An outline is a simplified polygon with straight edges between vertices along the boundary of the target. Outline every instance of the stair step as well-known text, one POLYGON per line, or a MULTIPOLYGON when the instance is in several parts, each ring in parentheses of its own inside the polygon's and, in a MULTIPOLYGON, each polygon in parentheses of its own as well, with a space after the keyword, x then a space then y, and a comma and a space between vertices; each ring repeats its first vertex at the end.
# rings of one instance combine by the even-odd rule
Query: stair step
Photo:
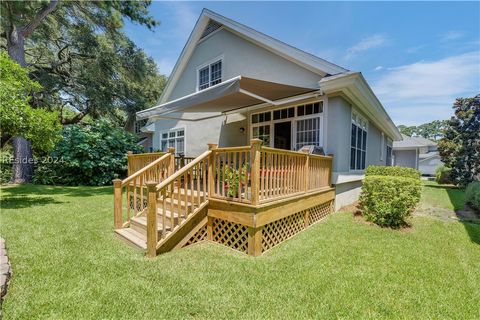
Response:
MULTIPOLYGON (((173 193, 176 195, 177 197, 179 192, 181 196, 185 196, 185 189, 182 188, 178 189, 177 187, 173 193)), ((198 192, 202 198, 203 194, 204 196, 204 192, 202 191, 193 190, 193 193, 194 197, 197 197, 198 192)), ((187 196, 190 197, 191 197, 192 191, 189 189, 187 189, 187 196)), ((191 199, 186 199, 189 200, 191 199)))
MULTIPOLYGON (((132 218, 130 222, 131 223, 131 227, 136 231, 140 233, 146 237, 147 227, 147 221, 146 216, 140 216, 138 217, 132 218)), ((158 236, 161 237, 163 230, 162 220, 161 216, 157 216, 157 224, 158 236)), ((170 231, 170 227, 168 223, 166 226, 166 232, 170 231)))
POLYGON ((118 237, 126 243, 130 245, 135 248, 140 249, 146 250, 147 249, 146 240, 146 236, 137 231, 132 228, 124 228, 120 229, 115 229, 115 232, 118 237))
POLYGON ((190 207, 195 206, 189 201, 185 202, 184 200, 180 200, 180 202, 177 200, 179 199, 167 198, 166 201, 167 207, 169 208, 173 207, 172 206, 176 208, 178 205, 179 204, 180 204, 181 209, 182 208, 190 207))

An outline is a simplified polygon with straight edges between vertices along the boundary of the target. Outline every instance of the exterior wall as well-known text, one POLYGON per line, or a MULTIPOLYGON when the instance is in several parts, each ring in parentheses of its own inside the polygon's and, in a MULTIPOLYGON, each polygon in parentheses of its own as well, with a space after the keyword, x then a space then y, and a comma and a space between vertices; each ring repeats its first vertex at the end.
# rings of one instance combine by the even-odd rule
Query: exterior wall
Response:
POLYGON ((394 164, 397 166, 415 168, 417 168, 417 151, 415 150, 394 150, 394 164))
POLYGON ((203 64, 217 58, 222 57, 223 61, 222 66, 222 81, 241 75, 258 79, 300 86, 305 86, 314 88, 318 88, 318 82, 322 77, 317 74, 307 70, 244 39, 225 29, 221 29, 199 43, 195 49, 168 100, 173 100, 192 93, 196 91, 197 79, 197 68, 203 64))
POLYGON ((354 181, 337 185, 336 186, 335 210, 337 212, 340 208, 351 204, 358 200, 361 191, 362 181, 354 181))
MULTIPOLYGON (((335 155, 334 164, 334 172, 350 172, 350 150, 351 128, 351 120, 352 108, 351 104, 342 97, 336 96, 328 99, 328 107, 326 119, 327 131, 327 153, 332 153, 335 155)), ((367 145, 366 166, 371 165, 386 165, 386 149, 388 137, 385 134, 382 142, 382 133, 373 123, 373 121, 360 112, 353 106, 353 110, 368 120, 367 145), (383 149, 383 158, 381 155, 383 149)))
POLYGON ((432 177, 435 173, 436 168, 442 165, 443 165, 443 163, 439 155, 433 157, 419 161, 419 165, 418 168, 422 175, 432 175, 432 177))
MULTIPOLYGON (((217 143, 219 147, 247 145, 246 121, 245 117, 240 114, 234 114, 226 116, 220 116, 213 118, 194 122, 181 120, 158 120, 155 124, 155 131, 152 142, 154 150, 159 150, 161 146, 160 144, 162 131, 179 128, 185 128, 185 155, 189 157, 196 157, 208 149, 207 143, 217 143), (243 127, 245 130, 242 134, 239 129, 243 127)), ((172 113, 172 117, 182 116, 181 115, 172 113)), ((201 115, 206 117, 206 114, 201 115)))

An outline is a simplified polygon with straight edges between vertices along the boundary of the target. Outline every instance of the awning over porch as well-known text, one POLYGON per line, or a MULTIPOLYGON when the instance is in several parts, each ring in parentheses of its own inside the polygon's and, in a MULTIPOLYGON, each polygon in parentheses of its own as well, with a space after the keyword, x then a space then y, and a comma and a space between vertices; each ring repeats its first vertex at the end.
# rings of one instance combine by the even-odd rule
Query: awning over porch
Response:
POLYGON ((239 76, 208 88, 183 97, 137 113, 137 120, 166 115, 175 112, 226 112, 266 102, 275 104, 273 101, 318 90, 318 88, 312 88, 300 87, 239 76))

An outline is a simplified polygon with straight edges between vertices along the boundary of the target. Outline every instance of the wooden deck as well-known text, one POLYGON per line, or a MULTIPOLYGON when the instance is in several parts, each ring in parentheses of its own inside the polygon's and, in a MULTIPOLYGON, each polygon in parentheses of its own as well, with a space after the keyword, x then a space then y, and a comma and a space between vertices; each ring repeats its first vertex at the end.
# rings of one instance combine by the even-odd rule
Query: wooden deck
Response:
POLYGON ((259 255, 321 219, 333 211, 335 191, 330 185, 332 170, 332 157, 321 156, 263 147, 260 140, 253 139, 250 146, 221 148, 209 143, 209 150, 194 159, 180 161, 174 157, 174 150, 164 153, 141 155, 129 155, 129 177, 123 180, 114 180, 115 199, 114 212, 115 233, 126 243, 146 251, 149 257, 202 241, 213 241, 254 256, 259 255))

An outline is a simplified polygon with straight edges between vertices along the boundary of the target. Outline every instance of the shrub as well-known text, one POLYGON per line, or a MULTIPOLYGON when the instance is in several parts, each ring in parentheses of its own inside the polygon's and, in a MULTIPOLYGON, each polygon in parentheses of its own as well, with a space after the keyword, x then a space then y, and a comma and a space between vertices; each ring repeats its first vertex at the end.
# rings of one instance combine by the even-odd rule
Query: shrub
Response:
POLYGON ((468 184, 468 185, 465 191, 465 202, 467 203, 473 208, 479 211, 480 211, 480 181, 475 181, 468 184))
POLYGON ((365 176, 394 176, 410 178, 416 179, 420 179, 421 174, 418 170, 411 168, 402 167, 396 166, 368 166, 365 172, 365 176))
POLYGON ((421 194, 421 184, 420 179, 415 179, 396 176, 374 176, 370 175, 365 177, 360 197, 360 204, 364 215, 367 220, 375 223, 381 226, 397 228, 406 225, 406 219, 411 213, 419 202, 421 194))
POLYGON ((140 152, 143 148, 136 144, 138 138, 120 128, 116 127, 110 122, 106 120, 99 120, 90 125, 71 125, 64 128, 62 134, 63 138, 55 147, 51 154, 52 161, 37 166, 37 171, 33 179, 38 183, 73 185, 102 185, 111 184, 112 179, 126 175, 127 163, 126 151, 140 152))
POLYGON ((453 182, 451 178, 451 168, 449 168, 445 166, 440 166, 436 168, 435 173, 436 182, 440 184, 449 184, 453 183, 453 182))
POLYGON ((0 184, 6 184, 10 182, 12 177, 12 163, 13 157, 11 152, 9 151, 2 150, 1 152, 0 150, 0 184))

